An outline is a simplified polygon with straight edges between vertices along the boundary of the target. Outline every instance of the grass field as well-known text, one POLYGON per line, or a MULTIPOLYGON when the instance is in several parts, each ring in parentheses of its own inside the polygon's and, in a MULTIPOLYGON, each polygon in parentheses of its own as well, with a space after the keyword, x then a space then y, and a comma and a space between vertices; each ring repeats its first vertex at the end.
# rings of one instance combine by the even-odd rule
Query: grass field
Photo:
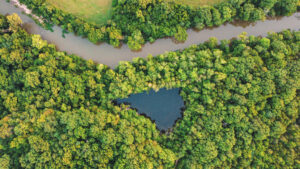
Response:
POLYGON ((47 2, 64 11, 75 15, 79 17, 84 18, 89 22, 99 24, 104 24, 111 17, 112 5, 112 0, 46 0, 47 2))
POLYGON ((208 5, 212 5, 216 3, 218 3, 226 0, 164 0, 167 2, 174 2, 180 4, 188 5, 194 7, 204 6, 208 5))

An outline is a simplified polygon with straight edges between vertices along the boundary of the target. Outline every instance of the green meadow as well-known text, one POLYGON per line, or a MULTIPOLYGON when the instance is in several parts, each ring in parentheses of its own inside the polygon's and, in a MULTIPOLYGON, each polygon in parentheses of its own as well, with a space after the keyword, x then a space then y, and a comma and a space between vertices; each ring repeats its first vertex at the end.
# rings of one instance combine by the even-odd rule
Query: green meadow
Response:
POLYGON ((47 0, 47 2, 64 11, 75 15, 82 18, 86 19, 88 22, 98 24, 103 24, 107 22, 110 19, 112 10, 112 0, 47 0))
MULTIPOLYGON (((111 18, 112 12, 112 0, 46 0, 47 2, 64 11, 67 12, 84 19, 91 23, 100 24, 104 24, 111 18)), ((167 2, 174 2, 179 4, 188 5, 194 7, 196 7, 210 5, 224 1, 225 0, 164 0, 167 2)))

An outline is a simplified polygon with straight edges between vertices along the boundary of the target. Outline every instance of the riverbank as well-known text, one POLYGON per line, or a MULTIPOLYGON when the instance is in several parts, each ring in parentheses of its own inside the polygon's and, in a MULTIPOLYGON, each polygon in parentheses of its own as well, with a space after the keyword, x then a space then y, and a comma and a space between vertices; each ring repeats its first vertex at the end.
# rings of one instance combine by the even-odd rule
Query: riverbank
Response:
MULTIPOLYGON (((0 36, 2 52, 0 66, 0 75, 1 96, 0 109, 4 111, 0 115, 0 154, 6 154, 0 158, 6 168, 67 168, 125 168, 183 168, 199 168, 203 166, 209 168, 258 168, 283 166, 291 169, 297 162, 297 147, 287 146, 293 144, 297 136, 298 100, 299 64, 299 32, 286 31, 271 35, 266 38, 254 37, 245 37, 239 40, 232 40, 219 45, 214 41, 189 47, 181 51, 167 53, 163 56, 153 57, 148 60, 137 59, 132 62, 120 63, 118 69, 113 70, 101 65, 97 65, 73 55, 66 55, 43 42, 40 38, 32 36, 21 29, 14 29, 17 31, 0 36), (160 133, 154 122, 123 105, 115 105, 114 100, 153 89, 157 90, 163 88, 171 89, 181 88, 180 94, 185 104, 183 116, 168 133, 160 133), (275 146, 271 143, 285 137, 285 142, 278 142, 275 146), (289 156, 281 152, 293 152, 289 156)), ((170 110, 167 104, 145 101, 151 103, 148 109, 142 112, 148 112, 156 106, 170 110)), ((2 16, 0 30, 6 30, 14 24, 2 16)), ((162 118, 161 110, 158 118, 162 118)), ((166 100, 175 95, 162 99, 166 100)), ((169 117, 166 121, 173 120, 169 117)))
POLYGON ((73 32, 79 36, 86 37, 93 43, 98 43, 105 42, 115 47, 119 47, 123 43, 128 44, 129 48, 136 51, 142 48, 143 44, 167 37, 172 37, 181 42, 185 41, 187 36, 186 30, 189 28, 196 28, 200 29, 222 25, 227 22, 231 22, 237 20, 253 22, 257 21, 264 20, 269 16, 288 16, 298 11, 296 0, 291 0, 287 2, 282 2, 282 0, 273 0, 270 5, 261 4, 257 1, 248 1, 244 3, 233 1, 228 1, 198 8, 191 8, 180 3, 176 4, 172 3, 166 3, 162 1, 117 1, 113 3, 112 18, 103 24, 89 23, 89 19, 86 18, 93 9, 88 4, 85 0, 76 1, 64 0, 60 1, 54 0, 39 1, 35 0, 23 0, 19 2, 29 6, 35 14, 43 17, 45 22, 57 25, 69 32, 73 32), (61 1, 68 1, 67 5, 61 1), (58 1, 60 6, 57 5, 58 1))
POLYGON ((20 9, 26 14, 31 16, 35 19, 36 19, 41 23, 43 23, 43 19, 32 13, 32 10, 28 9, 28 7, 26 5, 22 4, 17 0, 10 0, 12 4, 19 8, 20 9))
POLYGON ((85 59, 90 59, 98 63, 102 63, 111 67, 111 68, 115 68, 120 61, 130 61, 137 57, 141 57, 145 58, 149 55, 155 56, 163 53, 169 51, 181 50, 193 44, 198 44, 208 40, 211 37, 215 37, 220 40, 225 39, 230 39, 236 37, 243 32, 248 32, 248 35, 265 36, 270 32, 278 32, 284 30, 284 29, 299 30, 300 26, 299 12, 294 14, 291 16, 265 20, 249 24, 245 24, 244 22, 240 22, 228 23, 220 26, 199 31, 195 31, 191 29, 188 30, 188 39, 183 43, 175 44, 170 37, 168 38, 157 40, 153 43, 146 43, 141 51, 137 52, 134 52, 129 49, 127 45, 123 45, 119 48, 115 48, 108 44, 104 43, 96 45, 93 44, 86 39, 77 36, 72 33, 66 34, 64 39, 62 36, 62 29, 54 25, 53 32, 45 30, 34 22, 31 18, 23 14, 21 9, 16 8, 11 4, 4 1, 0 1, 0 13, 5 14, 18 13, 23 21, 25 29, 32 34, 40 34, 42 38, 57 46, 58 50, 65 51, 70 54, 75 54, 85 59))

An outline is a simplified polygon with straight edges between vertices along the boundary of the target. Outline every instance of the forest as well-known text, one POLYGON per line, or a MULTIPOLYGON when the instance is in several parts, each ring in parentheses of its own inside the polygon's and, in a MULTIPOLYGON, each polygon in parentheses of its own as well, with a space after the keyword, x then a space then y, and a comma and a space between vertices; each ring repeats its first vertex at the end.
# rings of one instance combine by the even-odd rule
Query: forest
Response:
POLYGON ((0 169, 21 168, 135 168, 156 168, 299 168, 299 138, 300 132, 299 127, 300 51, 300 31, 285 30, 278 33, 271 33, 266 37, 247 36, 245 32, 235 39, 218 41, 215 37, 200 45, 193 45, 183 50, 170 52, 156 56, 150 56, 146 59, 136 58, 131 62, 120 62, 119 66, 114 70, 105 65, 84 60, 80 57, 56 50, 55 45, 48 43, 38 35, 28 33, 20 26, 23 21, 15 14, 5 16, 0 15, 0 169), (179 120, 173 128, 163 133, 157 130, 155 124, 126 105, 115 105, 113 101, 119 98, 125 98, 132 94, 161 88, 181 88, 180 94, 184 100, 186 109, 183 113, 183 118, 179 120))
POLYGON ((167 37, 174 37, 176 41, 181 42, 185 41, 187 37, 186 29, 191 28, 196 28, 200 30, 206 27, 218 26, 226 22, 230 22, 235 20, 250 21, 264 20, 267 16, 280 16, 289 15, 297 11, 298 0, 226 0, 211 6, 192 7, 188 5, 182 5, 177 3, 161 0, 112 0, 111 18, 104 24, 99 24, 88 22, 87 19, 81 18, 60 9, 45 0, 19 0, 32 10, 34 14, 44 17, 44 27, 50 29, 54 25, 59 25, 64 29, 64 33, 73 32, 80 36, 87 37, 92 43, 106 42, 116 47, 120 46, 121 42, 128 44, 129 48, 133 50, 137 50, 141 49, 143 44, 147 42, 153 42, 157 39, 167 37))

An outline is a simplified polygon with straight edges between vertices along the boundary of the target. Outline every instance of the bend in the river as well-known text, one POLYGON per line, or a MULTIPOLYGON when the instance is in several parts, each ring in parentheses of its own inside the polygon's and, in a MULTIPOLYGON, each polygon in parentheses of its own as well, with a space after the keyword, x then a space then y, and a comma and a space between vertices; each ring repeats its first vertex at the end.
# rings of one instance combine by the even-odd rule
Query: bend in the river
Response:
POLYGON ((264 36, 269 32, 278 32, 285 29, 298 30, 300 26, 299 18, 300 14, 299 12, 287 17, 282 17, 273 19, 269 19, 265 21, 258 21, 258 22, 246 25, 238 22, 226 24, 215 28, 204 29, 204 30, 198 32, 191 29, 188 30, 188 38, 186 42, 177 44, 172 41, 172 39, 168 38, 157 40, 153 43, 146 43, 140 52, 134 52, 129 49, 127 45, 124 45, 120 48, 115 48, 108 44, 104 43, 97 45, 93 44, 86 39, 76 36, 72 33, 68 34, 63 39, 61 27, 55 26, 54 28, 54 32, 48 31, 39 26, 29 17, 23 14, 21 9, 16 8, 13 4, 8 3, 4 0, 0 0, 0 14, 8 14, 15 13, 19 14, 24 23, 26 29, 29 33, 40 34, 45 40, 56 45, 59 50, 68 52, 70 54, 75 54, 85 59, 90 59, 98 63, 105 64, 113 68, 117 66, 120 61, 130 61, 135 57, 146 57, 150 54, 154 56, 168 51, 172 51, 185 48, 193 44, 198 44, 208 40, 211 37, 215 37, 219 39, 230 39, 237 36, 243 32, 247 32, 249 34, 247 35, 264 36))

